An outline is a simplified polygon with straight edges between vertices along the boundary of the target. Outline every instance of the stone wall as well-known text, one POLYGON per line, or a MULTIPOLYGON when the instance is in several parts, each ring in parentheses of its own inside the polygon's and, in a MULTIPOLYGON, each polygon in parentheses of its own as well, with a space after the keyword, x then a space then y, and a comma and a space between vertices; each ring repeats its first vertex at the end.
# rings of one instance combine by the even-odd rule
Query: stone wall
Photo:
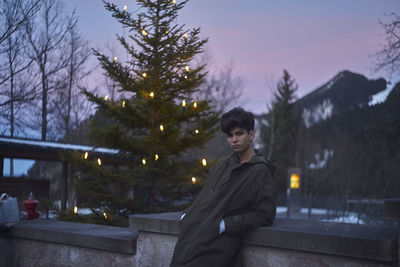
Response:
POLYGON ((30 221, 23 221, 13 226, 9 233, 0 235, 0 266, 14 267, 35 266, 126 266, 136 266, 136 248, 138 233, 136 230, 126 228, 66 222, 45 220, 34 220, 30 221))
MULTIPOLYGON (((130 228, 125 228, 55 221, 39 220, 21 222, 15 225, 9 233, 0 235, 0 266, 135 266, 141 267, 162 266, 169 266, 173 251, 179 232, 179 213, 165 213, 161 214, 136 215, 130 216, 130 228)), ((271 266, 398 266, 399 262, 399 227, 370 226, 288 219, 276 219, 273 226, 256 229, 245 236, 243 250, 246 267, 271 266)))
MULTIPOLYGON (((269 227, 262 227, 253 231, 245 236, 243 250, 246 266, 250 267, 267 266, 350 266, 398 266, 399 261, 398 250, 398 227, 391 227, 360 225, 277 218, 273 226, 269 227)), ((179 231, 179 213, 166 213, 162 214, 134 215, 130 217, 130 227, 139 231, 138 250, 138 257, 143 259, 147 266, 168 266, 179 231)))

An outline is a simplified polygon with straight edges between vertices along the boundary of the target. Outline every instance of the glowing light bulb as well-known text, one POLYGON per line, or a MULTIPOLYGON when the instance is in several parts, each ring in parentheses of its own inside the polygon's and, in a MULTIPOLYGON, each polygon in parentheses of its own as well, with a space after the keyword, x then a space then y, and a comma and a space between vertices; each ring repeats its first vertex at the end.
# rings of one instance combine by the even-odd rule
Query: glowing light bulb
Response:
POLYGON ((184 37, 186 40, 188 37, 188 36, 185 32, 184 37))
POLYGON ((195 184, 197 181, 196 177, 192 177, 191 179, 193 184, 195 184))
POLYGON ((103 165, 102 164, 101 159, 99 157, 97 160, 99 166, 103 165))
POLYGON ((125 108, 126 107, 126 103, 125 99, 122 103, 122 107, 125 108))
POLYGON ((199 130, 197 128, 195 131, 196 134, 199 134, 199 130))
POLYGON ((167 30, 166 29, 165 34, 168 34, 170 32, 167 30))
POLYGON ((159 159, 159 155, 157 154, 155 154, 155 160, 157 161, 159 159))
POLYGON ((77 214, 78 210, 78 207, 76 205, 74 208, 74 214, 77 214))
POLYGON ((144 30, 142 30, 142 32, 143 36, 147 36, 147 32, 144 30))
POLYGON ((153 99, 155 95, 154 92, 150 92, 149 96, 153 99))
POLYGON ((127 9, 127 5, 124 5, 123 11, 126 11, 127 9))
POLYGON ((85 152, 84 157, 85 161, 88 157, 88 152, 85 152))
POLYGON ((115 63, 116 61, 117 63, 117 59, 118 59, 116 55, 113 59, 115 63))
POLYGON ((147 77, 147 74, 145 72, 141 75, 145 78, 147 77))
POLYGON ((107 101, 109 97, 109 95, 106 95, 104 98, 105 101, 107 101))
POLYGON ((205 158, 203 158, 201 162, 202 162, 202 164, 204 167, 207 166, 207 162, 205 158))
POLYGON ((161 123, 160 127, 160 131, 164 131, 164 127, 161 123))
POLYGON ((186 65, 185 69, 188 73, 190 70, 190 69, 188 65, 186 65))
POLYGON ((171 1, 174 3, 172 4, 176 4, 176 0, 171 1))
POLYGON ((197 104, 197 101, 195 101, 193 105, 193 106, 196 110, 198 106, 197 104))
POLYGON ((188 76, 186 75, 183 77, 186 79, 188 79, 188 76))
POLYGON ((145 163, 147 163, 145 158, 142 159, 142 164, 145 165, 147 164, 145 163))
POLYGON ((186 101, 184 100, 182 100, 182 107, 186 107, 186 101))
POLYGON ((103 215, 106 220, 108 218, 106 213, 104 211, 103 215))

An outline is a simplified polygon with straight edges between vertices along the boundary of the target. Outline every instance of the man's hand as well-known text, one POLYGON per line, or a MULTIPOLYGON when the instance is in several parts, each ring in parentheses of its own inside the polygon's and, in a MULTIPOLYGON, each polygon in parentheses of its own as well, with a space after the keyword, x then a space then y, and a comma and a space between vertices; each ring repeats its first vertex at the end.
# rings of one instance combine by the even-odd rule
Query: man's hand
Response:
POLYGON ((225 230, 225 223, 223 219, 221 219, 219 226, 219 234, 223 234, 221 233, 225 232, 226 228, 225 230))

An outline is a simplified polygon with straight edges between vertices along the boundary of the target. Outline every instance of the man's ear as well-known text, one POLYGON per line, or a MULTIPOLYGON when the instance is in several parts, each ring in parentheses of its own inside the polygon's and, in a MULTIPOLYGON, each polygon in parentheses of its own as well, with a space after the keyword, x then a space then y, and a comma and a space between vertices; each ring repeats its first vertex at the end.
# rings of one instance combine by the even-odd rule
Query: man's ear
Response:
POLYGON ((253 140, 255 136, 255 130, 251 130, 249 131, 249 135, 251 139, 252 140, 253 140))

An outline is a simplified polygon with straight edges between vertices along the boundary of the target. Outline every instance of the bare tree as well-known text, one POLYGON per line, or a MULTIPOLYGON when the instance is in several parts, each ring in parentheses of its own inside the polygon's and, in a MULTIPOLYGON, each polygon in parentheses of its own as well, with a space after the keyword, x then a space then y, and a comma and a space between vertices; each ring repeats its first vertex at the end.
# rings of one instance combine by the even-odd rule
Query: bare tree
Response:
POLYGON ((80 92, 79 86, 81 86, 85 78, 90 74, 90 70, 87 70, 87 62, 91 53, 87 43, 79 33, 75 23, 70 29, 66 39, 65 53, 69 55, 67 65, 63 72, 61 79, 64 89, 57 91, 57 97, 54 102, 54 105, 56 110, 56 114, 55 118, 61 133, 63 134, 66 141, 70 141, 71 131, 83 118, 80 113, 83 115, 87 115, 85 106, 86 98, 80 92), (80 108, 76 108, 77 105, 80 108))
MULTIPOLYGON (((34 90, 29 90, 26 85, 29 79, 29 75, 23 75, 32 62, 24 57, 24 49, 26 36, 21 25, 28 23, 28 18, 33 17, 37 11, 38 1, 0 1, 1 8, 0 15, 4 29, 1 33, 0 42, 0 56, 2 64, 0 70, 0 114, 7 122, 5 125, 5 130, 9 131, 9 137, 15 137, 16 121, 20 120, 16 115, 19 109, 23 104, 32 100, 34 95, 34 90), (27 14, 22 12, 21 8, 28 8, 27 14)), ((14 168, 13 159, 10 159, 10 176, 13 176, 14 168)))
POLYGON ((385 40, 385 44, 383 44, 382 49, 375 54, 373 58, 375 66, 376 66, 375 71, 383 70, 388 71, 391 76, 396 73, 399 74, 400 72, 400 16, 393 12, 387 17, 391 17, 391 22, 387 23, 380 21, 380 25, 382 26, 385 31, 386 36, 385 40))
POLYGON ((41 99, 41 139, 46 141, 48 132, 48 119, 49 111, 48 109, 50 97, 54 90, 65 88, 61 86, 57 77, 60 71, 68 66, 69 55, 64 52, 64 42, 67 35, 76 22, 75 16, 63 17, 63 8, 59 0, 44 0, 39 15, 36 20, 25 27, 30 47, 29 52, 29 58, 35 62, 40 79, 37 84, 40 84, 41 99))
POLYGON ((246 101, 243 98, 243 92, 245 84, 243 80, 240 76, 234 76, 233 72, 234 68, 233 63, 231 62, 221 69, 217 75, 212 76, 207 82, 204 89, 200 92, 212 101, 215 106, 216 106, 218 111, 222 112, 235 105, 241 104, 246 101))
POLYGON ((0 44, 1 44, 22 27, 25 22, 33 16, 34 16, 40 6, 40 0, 12 0, 14 1, 0 0, 0 44))

